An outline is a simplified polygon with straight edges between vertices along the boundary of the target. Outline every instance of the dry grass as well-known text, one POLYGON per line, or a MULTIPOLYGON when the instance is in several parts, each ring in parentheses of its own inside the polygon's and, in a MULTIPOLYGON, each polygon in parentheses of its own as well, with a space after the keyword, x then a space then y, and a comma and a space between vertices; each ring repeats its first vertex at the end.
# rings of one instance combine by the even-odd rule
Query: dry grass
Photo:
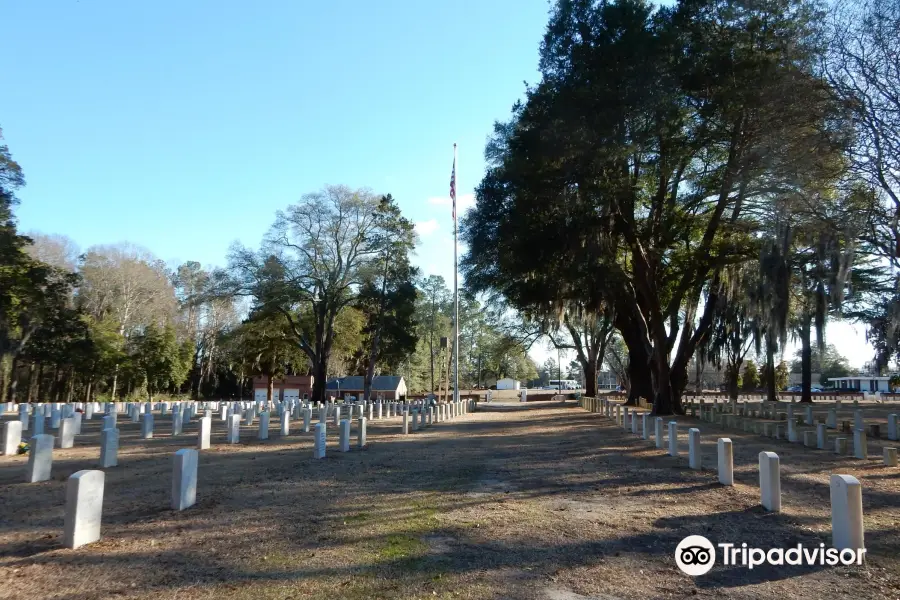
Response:
POLYGON ((689 471, 686 458, 673 458, 600 417, 575 408, 529 403, 527 407, 499 406, 406 436, 399 435, 399 419, 369 423, 369 449, 339 455, 331 426, 327 459, 313 461, 311 433, 279 439, 273 419, 272 440, 250 441, 255 428, 242 428, 243 444, 227 447, 221 421, 214 424, 213 449, 201 453, 198 505, 178 514, 168 509, 172 453, 193 444, 195 423, 181 439, 168 437, 168 420, 157 418, 157 439, 138 440, 139 425, 120 421, 123 440, 119 467, 108 469, 102 541, 75 551, 61 549, 65 479, 75 471, 96 466, 99 421, 88 421, 75 449, 54 451, 54 481, 22 484, 25 457, 0 457, 0 496, 3 508, 0 524, 0 598, 64 598, 76 600, 116 598, 240 599, 335 598, 680 598, 686 596, 756 598, 898 598, 900 471, 830 454, 686 419, 679 425, 701 428, 705 465, 715 465, 715 438, 725 434, 734 440, 736 486, 719 487, 713 470, 689 471), (828 474, 853 473, 863 481, 869 561, 864 568, 715 569, 695 580, 678 571, 672 555, 677 542, 695 532, 716 540, 763 546, 829 543, 828 474), (767 515, 758 505, 756 455, 764 448, 782 456, 783 513, 767 515))

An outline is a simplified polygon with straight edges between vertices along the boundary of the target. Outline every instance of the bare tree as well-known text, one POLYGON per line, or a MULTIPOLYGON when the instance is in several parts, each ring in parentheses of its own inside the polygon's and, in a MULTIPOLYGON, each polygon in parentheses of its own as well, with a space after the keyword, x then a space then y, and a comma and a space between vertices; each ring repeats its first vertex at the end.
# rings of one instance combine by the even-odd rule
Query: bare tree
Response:
POLYGON ((319 192, 305 195, 300 202, 277 213, 275 222, 263 242, 262 249, 256 252, 238 245, 232 248, 229 258, 230 272, 222 278, 226 293, 251 296, 259 307, 278 311, 286 318, 301 350, 309 357, 314 376, 313 399, 324 400, 328 364, 334 342, 334 326, 337 315, 354 301, 360 285, 369 277, 379 251, 376 215, 380 198, 367 190, 355 190, 342 186, 329 186, 319 192), (305 327, 300 315, 310 318, 311 327, 305 327))
MULTIPOLYGON (((83 308, 96 319, 111 318, 119 325, 118 334, 126 338, 133 332, 151 324, 161 326, 172 321, 176 308, 176 299, 165 264, 143 248, 123 243, 110 246, 95 246, 88 249, 81 261, 82 284, 78 292, 78 300, 83 308)), ((118 368, 113 378, 111 393, 115 398, 118 375, 118 368)))
POLYGON ((881 193, 883 213, 875 226, 881 231, 872 241, 895 267, 900 266, 900 4, 895 0, 867 0, 863 2, 842 1, 835 4, 831 17, 827 53, 824 68, 834 89, 849 109, 856 136, 849 155, 855 174, 881 193))
POLYGON ((59 234, 45 234, 38 232, 29 232, 28 237, 32 239, 32 244, 25 247, 29 255, 35 259, 69 272, 75 272, 80 252, 77 244, 69 237, 59 234))

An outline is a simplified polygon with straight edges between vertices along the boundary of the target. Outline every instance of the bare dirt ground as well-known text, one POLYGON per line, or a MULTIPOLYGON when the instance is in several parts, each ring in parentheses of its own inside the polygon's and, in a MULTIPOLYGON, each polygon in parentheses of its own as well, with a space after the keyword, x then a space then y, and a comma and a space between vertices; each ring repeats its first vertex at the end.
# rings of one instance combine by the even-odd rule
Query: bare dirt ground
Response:
POLYGON ((213 449, 201 453, 197 505, 180 513, 170 510, 171 456, 177 448, 194 446, 196 421, 178 438, 171 438, 168 418, 158 418, 154 440, 138 440, 139 426, 121 417, 122 443, 119 466, 107 470, 102 541, 73 551, 61 548, 66 478, 77 470, 96 467, 100 422, 88 420, 74 450, 54 450, 53 481, 22 484, 26 457, 0 457, 0 598, 64 598, 76 600, 116 598, 211 599, 389 598, 632 599, 659 598, 900 598, 900 469, 882 467, 874 455, 865 462, 688 419, 679 419, 682 454, 687 452, 687 427, 702 429, 704 470, 690 471, 686 457, 673 458, 606 419, 568 404, 480 405, 479 412, 402 437, 398 419, 370 422, 368 449, 337 453, 334 427, 329 427, 328 458, 312 460, 312 434, 295 433, 280 440, 274 419, 270 441, 255 441, 255 427, 242 427, 243 444, 225 446, 223 423, 214 422, 213 449), (829 473, 849 473, 862 480, 868 562, 862 567, 773 567, 752 569, 717 566, 706 576, 692 578, 679 572, 672 555, 678 542, 689 534, 761 547, 830 544, 829 473), (767 514, 759 507, 757 454, 770 449, 782 456, 783 513, 767 514), (715 441, 724 435, 733 439, 736 486, 727 489, 715 481, 715 441))

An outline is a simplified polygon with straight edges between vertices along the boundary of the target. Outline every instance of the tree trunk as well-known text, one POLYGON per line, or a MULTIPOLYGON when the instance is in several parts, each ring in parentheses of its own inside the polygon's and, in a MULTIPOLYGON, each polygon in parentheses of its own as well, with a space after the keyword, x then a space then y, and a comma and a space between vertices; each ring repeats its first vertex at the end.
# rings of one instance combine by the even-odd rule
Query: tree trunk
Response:
POLYGON ((93 384, 93 379, 89 379, 86 386, 85 395, 85 402, 90 402, 91 400, 91 396, 93 384))
POLYGON ((739 395, 739 387, 738 383, 740 375, 740 368, 742 361, 738 361, 727 366, 728 382, 728 387, 729 397, 733 400, 737 400, 739 395))
POLYGON ((312 397, 313 401, 321 402, 325 402, 325 389, 327 369, 327 359, 321 357, 314 363, 313 368, 314 372, 313 379, 312 397))
POLYGON ((31 362, 29 368, 28 386, 27 393, 26 402, 30 403, 34 402, 34 398, 35 396, 37 379, 36 374, 37 366, 35 362, 31 362))
POLYGON ((772 343, 767 342, 766 363, 766 379, 767 399, 771 402, 777 401, 776 383, 774 357, 776 350, 772 343))
POLYGON ((800 330, 801 344, 801 368, 802 390, 800 402, 812 402, 811 391, 811 319, 810 315, 804 315, 800 330))
POLYGON ((57 363, 54 368, 52 391, 54 402, 59 402, 61 383, 61 369, 57 363))
POLYGON ((43 373, 43 364, 39 364, 38 371, 36 378, 35 398, 36 403, 41 401, 41 392, 43 373))
POLYGON ((74 393, 75 377, 75 370, 73 365, 69 370, 66 380, 66 398, 64 402, 71 403, 73 398, 74 393))
POLYGON ((267 401, 272 403, 274 395, 274 382, 271 371, 266 375, 268 376, 267 391, 267 401))
POLYGON ((115 402, 116 395, 117 389, 117 382, 119 366, 120 365, 116 364, 114 370, 114 375, 113 377, 110 396, 112 401, 115 402))
MULTIPOLYGON (((18 356, 14 356, 12 360, 7 381, 8 381, 7 396, 9 402, 16 402, 16 397, 18 381, 17 370, 18 356)), ((4 397, 1 394, 0 397, 4 397)))
POLYGON ((597 394, 597 362, 589 360, 586 364, 583 365, 585 380, 585 395, 588 397, 595 397, 597 394))

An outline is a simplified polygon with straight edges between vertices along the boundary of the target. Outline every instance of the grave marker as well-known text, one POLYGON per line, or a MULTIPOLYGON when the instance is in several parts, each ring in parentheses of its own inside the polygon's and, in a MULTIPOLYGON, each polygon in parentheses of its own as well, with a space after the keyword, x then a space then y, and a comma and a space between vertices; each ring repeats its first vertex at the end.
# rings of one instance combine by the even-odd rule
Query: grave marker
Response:
POLYGON ((171 509, 179 511, 184 510, 196 504, 196 495, 198 464, 198 451, 193 449, 180 449, 173 455, 173 476, 171 494, 171 509))
POLYGON ((780 512, 781 504, 780 473, 780 459, 776 453, 763 451, 759 455, 759 465, 760 483, 761 503, 764 508, 771 512, 780 512))
POLYGON ((350 422, 347 418, 340 421, 339 432, 339 447, 341 452, 350 452, 350 422))
POLYGON ((700 430, 696 428, 690 428, 688 433, 689 435, 689 465, 691 469, 700 470, 702 467, 702 460, 700 438, 700 430))
POLYGON ((864 533, 861 488, 860 482, 854 477, 849 475, 833 474, 830 480, 831 515, 832 521, 832 546, 840 550, 849 549, 855 550, 864 548, 864 533))
POLYGON ((22 421, 8 421, 3 424, 3 455, 17 455, 18 447, 21 442, 22 434, 22 421))
POLYGON ((75 549, 94 542, 100 539, 100 534, 105 478, 105 472, 98 470, 81 470, 69 477, 66 487, 66 499, 63 543, 66 548, 75 549))
POLYGON ((671 421, 668 423, 669 435, 669 455, 675 457, 679 456, 678 446, 677 425, 677 421, 671 421))
POLYGON ((325 422, 321 422, 315 425, 314 455, 313 455, 315 459, 324 459, 326 454, 326 426, 325 422))
POLYGON ((198 450, 205 450, 210 448, 211 427, 212 419, 210 415, 199 419, 198 436, 198 450))
POLYGON ((366 445, 367 421, 366 417, 359 420, 358 439, 358 443, 357 441, 358 448, 364 448, 366 445))
POLYGON ((46 434, 40 434, 32 437, 29 442, 29 452, 28 461, 26 469, 26 483, 32 483, 49 480, 50 479, 52 464, 52 453, 54 442, 54 436, 46 434))
POLYGON ((853 438, 854 456, 858 459, 867 459, 868 452, 867 451, 867 440, 866 431, 858 429, 853 432, 853 438))
MULTIPOLYGON (((100 468, 107 468, 117 466, 117 456, 120 432, 115 427, 101 430, 100 445, 100 468)), ((107 417, 103 418, 105 422, 107 417)))
POLYGON ((727 438, 719 438, 717 442, 718 468, 718 478, 720 483, 727 486, 734 486, 733 461, 733 447, 731 439, 727 438))
POLYGON ((153 435, 153 431, 154 419, 152 413, 148 412, 142 416, 141 435, 141 439, 152 439, 153 435))

